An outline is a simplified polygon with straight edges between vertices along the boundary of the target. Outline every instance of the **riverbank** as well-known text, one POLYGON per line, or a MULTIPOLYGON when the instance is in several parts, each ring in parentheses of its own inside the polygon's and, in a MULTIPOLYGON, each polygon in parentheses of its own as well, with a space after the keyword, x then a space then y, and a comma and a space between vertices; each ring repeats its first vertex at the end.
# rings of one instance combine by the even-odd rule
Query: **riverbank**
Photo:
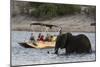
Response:
MULTIPOLYGON (((65 32, 95 32, 95 30, 96 26, 91 26, 91 23, 96 23, 96 22, 93 18, 89 17, 88 17, 85 15, 81 15, 77 14, 79 15, 73 15, 67 16, 57 17, 50 20, 41 21, 37 21, 37 20, 31 17, 32 18, 25 16, 17 16, 11 19, 11 30, 16 31, 30 31, 30 23, 43 23, 57 25, 62 27, 62 31, 65 32)), ((34 31, 43 31, 44 29, 44 27, 41 28, 41 26, 33 26, 31 29, 34 31)), ((49 31, 57 31, 57 29, 53 28, 53 29, 49 31)))

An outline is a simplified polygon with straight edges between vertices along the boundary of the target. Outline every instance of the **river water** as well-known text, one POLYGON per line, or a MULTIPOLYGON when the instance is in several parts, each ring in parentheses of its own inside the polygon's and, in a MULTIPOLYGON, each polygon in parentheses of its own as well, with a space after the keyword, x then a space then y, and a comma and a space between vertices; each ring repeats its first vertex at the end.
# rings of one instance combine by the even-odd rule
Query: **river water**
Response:
MULTIPOLYGON (((85 34, 90 40, 92 48, 92 51, 94 51, 90 54, 78 54, 74 53, 69 55, 64 55, 64 49, 60 49, 59 52, 60 55, 59 56, 51 53, 54 53, 54 48, 44 49, 27 48, 25 48, 22 47, 17 43, 22 42, 25 40, 28 40, 30 36, 31 32, 21 31, 12 31, 11 34, 12 34, 11 37, 11 65, 15 66, 20 65, 28 65, 41 64, 45 64, 56 63, 75 62, 89 61, 93 61, 97 60, 95 58, 95 49, 96 51, 95 46, 96 44, 95 43, 96 39, 95 41, 96 36, 95 38, 95 33, 91 33, 77 32, 72 32, 73 35, 81 34, 85 34), (49 51, 50 53, 48 54, 47 52, 49 51)), ((39 32, 34 32, 35 37, 37 40, 37 35, 38 37, 39 32)), ((48 32, 53 35, 58 35, 58 33, 52 32, 48 32)), ((42 32, 43 35, 46 35, 46 33, 42 32)))

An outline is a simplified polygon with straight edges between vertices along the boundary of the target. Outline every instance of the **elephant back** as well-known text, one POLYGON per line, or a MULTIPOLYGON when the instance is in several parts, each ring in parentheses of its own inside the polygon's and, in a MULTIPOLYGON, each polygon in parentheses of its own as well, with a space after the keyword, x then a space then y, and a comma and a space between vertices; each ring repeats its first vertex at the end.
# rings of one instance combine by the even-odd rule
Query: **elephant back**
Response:
POLYGON ((91 45, 89 40, 88 37, 82 34, 76 36, 72 36, 69 42, 67 47, 65 47, 69 50, 73 50, 71 51, 79 53, 86 52, 90 52, 91 50, 91 45))

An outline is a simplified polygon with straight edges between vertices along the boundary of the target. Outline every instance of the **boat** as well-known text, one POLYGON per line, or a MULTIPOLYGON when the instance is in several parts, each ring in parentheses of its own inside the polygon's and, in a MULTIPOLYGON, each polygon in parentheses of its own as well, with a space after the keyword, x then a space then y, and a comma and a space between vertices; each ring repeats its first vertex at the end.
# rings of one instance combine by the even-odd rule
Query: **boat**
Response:
POLYGON ((27 48, 54 48, 55 47, 55 43, 57 42, 47 42, 37 41, 37 42, 33 44, 34 43, 28 42, 21 42, 19 43, 22 47, 27 48), (36 44, 38 45, 35 45, 36 44))
MULTIPOLYGON (((56 40, 52 41, 38 41, 38 40, 33 42, 29 40, 26 41, 17 43, 19 44, 19 45, 25 48, 54 48, 56 43, 56 40)), ((51 29, 53 28, 51 27, 59 27, 59 26, 49 24, 37 23, 31 23, 30 26, 35 25, 45 26, 51 29)), ((61 29, 62 28, 60 28, 60 29, 61 29)), ((47 32, 47 31, 46 30, 46 32, 47 32)), ((57 37, 57 36, 56 35, 56 37, 57 37)), ((55 39, 56 39, 56 38, 55 37, 55 39)))

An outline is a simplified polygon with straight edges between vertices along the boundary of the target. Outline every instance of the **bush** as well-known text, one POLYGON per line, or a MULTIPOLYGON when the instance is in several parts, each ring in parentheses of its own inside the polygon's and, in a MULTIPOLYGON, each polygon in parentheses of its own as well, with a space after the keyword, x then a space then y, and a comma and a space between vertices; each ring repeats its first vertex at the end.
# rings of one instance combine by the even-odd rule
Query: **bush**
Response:
MULTIPOLYGON (((61 4, 57 4, 43 3, 38 3, 34 2, 36 3, 31 2, 30 4, 29 2, 30 8, 30 9, 34 9, 34 10, 30 12, 32 13, 28 15, 30 15, 37 18, 48 19, 58 16, 62 16, 72 14, 79 13, 81 8, 79 6, 71 5, 61 4)), ((22 12, 23 14, 23 11, 22 12)))
POLYGON ((48 18, 55 17, 57 14, 57 9, 56 5, 50 4, 43 4, 41 5, 34 9, 36 10, 32 12, 33 16, 37 17, 38 18, 48 18))

